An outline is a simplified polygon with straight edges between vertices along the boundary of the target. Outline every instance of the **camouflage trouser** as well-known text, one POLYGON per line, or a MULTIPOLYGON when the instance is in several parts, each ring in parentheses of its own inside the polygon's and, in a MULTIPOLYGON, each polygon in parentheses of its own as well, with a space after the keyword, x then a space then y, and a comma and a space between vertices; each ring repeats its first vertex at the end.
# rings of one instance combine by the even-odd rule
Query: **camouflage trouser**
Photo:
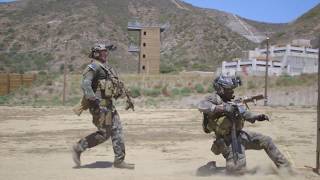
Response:
POLYGON ((234 163, 233 156, 231 145, 231 140, 229 139, 226 140, 220 139, 215 140, 212 146, 212 151, 216 154, 222 153, 222 154, 226 160, 226 167, 228 171, 231 171, 240 170, 246 166, 245 151, 245 150, 249 149, 258 150, 264 149, 267 154, 277 167, 287 167, 291 165, 288 161, 275 145, 270 137, 263 135, 259 133, 251 132, 242 132, 239 136, 239 142, 241 143, 241 147, 242 153, 238 154, 238 161, 234 163), (223 143, 226 141, 228 143, 223 143))
MULTIPOLYGON (((115 156, 114 163, 118 163, 123 161, 125 157, 125 148, 123 136, 122 127, 119 115, 116 110, 115 112, 112 112, 112 121, 111 125, 107 124, 98 125, 95 123, 98 129, 99 130, 89 135, 82 139, 78 142, 82 150, 83 151, 87 149, 87 148, 91 148, 96 146, 104 142, 110 138, 108 137, 111 137, 113 148, 113 149, 115 156)), ((98 117, 93 116, 94 119, 98 117)))

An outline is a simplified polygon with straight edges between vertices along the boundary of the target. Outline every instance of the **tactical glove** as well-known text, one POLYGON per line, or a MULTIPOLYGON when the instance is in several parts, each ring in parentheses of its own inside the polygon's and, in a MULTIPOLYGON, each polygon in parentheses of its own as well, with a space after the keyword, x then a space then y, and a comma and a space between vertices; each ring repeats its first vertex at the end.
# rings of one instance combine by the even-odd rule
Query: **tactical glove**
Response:
POLYGON ((97 99, 89 99, 89 103, 91 108, 98 109, 100 108, 100 100, 96 98, 97 99))
POLYGON ((265 121, 265 120, 269 121, 269 117, 268 116, 264 114, 259 114, 261 115, 257 115, 255 119, 258 121, 265 121))
POLYGON ((211 133, 210 132, 210 130, 206 127, 203 126, 203 131, 207 134, 211 133))
POLYGON ((126 103, 125 111, 126 110, 132 109, 134 112, 134 105, 132 101, 133 100, 127 100, 126 103))
POLYGON ((94 114, 100 114, 100 100, 98 99, 89 99, 89 102, 90 112, 94 114))

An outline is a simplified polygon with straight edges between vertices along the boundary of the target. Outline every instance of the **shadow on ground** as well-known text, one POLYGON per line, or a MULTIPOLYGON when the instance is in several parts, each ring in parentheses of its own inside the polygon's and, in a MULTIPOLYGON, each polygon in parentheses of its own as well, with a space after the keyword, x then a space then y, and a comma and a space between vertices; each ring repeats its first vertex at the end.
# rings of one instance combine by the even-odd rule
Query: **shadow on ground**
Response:
POLYGON ((196 174, 198 176, 210 176, 218 174, 226 174, 226 168, 224 167, 218 167, 216 166, 216 162, 214 161, 212 161, 198 168, 196 174))
POLYGON ((98 168, 111 168, 113 164, 112 162, 106 161, 96 161, 96 162, 89 164, 81 166, 80 168, 89 168, 93 169, 98 168))

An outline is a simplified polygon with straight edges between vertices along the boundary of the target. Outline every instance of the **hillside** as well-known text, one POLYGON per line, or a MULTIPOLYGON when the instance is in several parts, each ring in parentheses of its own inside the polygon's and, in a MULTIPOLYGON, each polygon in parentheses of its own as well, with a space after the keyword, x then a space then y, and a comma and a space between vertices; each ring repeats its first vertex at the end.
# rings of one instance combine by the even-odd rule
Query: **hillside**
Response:
POLYGON ((62 68, 63 59, 67 58, 70 63, 70 69, 78 70, 89 61, 86 57, 90 46, 97 41, 109 41, 115 43, 119 47, 117 52, 112 55, 112 63, 117 65, 123 71, 131 72, 137 70, 137 57, 127 52, 127 47, 130 41, 126 27, 128 21, 135 17, 146 23, 168 23, 169 27, 162 35, 162 67, 180 70, 188 69, 211 70, 223 60, 233 58, 240 54, 243 49, 255 47, 253 43, 221 24, 217 19, 209 17, 197 8, 179 1, 163 0, 165 1, 150 0, 146 1, 142 0, 70 0, 66 1, 60 0, 24 0, 19 2, 0 4, 0 23, 2 28, 0 37, 1 61, 1 70, 20 71, 47 69, 57 71, 62 68), (71 39, 66 48, 64 40, 71 39), (39 60, 42 64, 38 65, 39 60))
POLYGON ((281 44, 290 43, 292 40, 297 39, 306 39, 313 40, 311 44, 315 47, 317 47, 317 43, 316 39, 320 36, 320 4, 318 4, 318 5, 307 12, 292 22, 288 23, 280 24, 273 24, 260 22, 250 21, 252 20, 247 20, 245 21, 252 25, 260 31, 263 32, 263 30, 267 34, 271 34, 270 40, 274 43, 281 44))
POLYGON ((86 64, 90 61, 87 56, 92 43, 105 41, 115 43, 119 48, 111 57, 111 62, 123 72, 136 72, 138 64, 138 58, 136 54, 127 53, 127 48, 130 42, 137 42, 137 34, 127 33, 127 23, 135 18, 144 23, 151 24, 159 23, 167 25, 167 29, 162 33, 161 62, 161 71, 199 70, 212 71, 224 60, 229 60, 240 55, 242 51, 256 47, 265 37, 265 32, 275 32, 274 37, 280 42, 298 37, 313 38, 319 28, 319 6, 290 24, 270 24, 251 21, 232 14, 210 9, 198 8, 178 0, 92 0, 23 0, 15 2, 0 4, 0 24, 1 28, 0 33, 0 71, 22 72, 34 70, 62 71, 64 59, 68 60, 68 67, 70 71, 80 72, 86 64), (65 40, 69 40, 67 45, 65 40))

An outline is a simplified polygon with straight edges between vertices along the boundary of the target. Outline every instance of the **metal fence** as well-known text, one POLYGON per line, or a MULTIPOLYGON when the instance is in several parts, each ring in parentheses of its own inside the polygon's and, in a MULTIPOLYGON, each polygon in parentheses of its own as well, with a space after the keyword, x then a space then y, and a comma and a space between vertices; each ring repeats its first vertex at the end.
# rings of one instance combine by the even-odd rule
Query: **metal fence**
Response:
POLYGON ((32 85, 33 81, 35 81, 36 77, 36 75, 34 74, 18 74, 0 73, 0 96, 3 96, 9 94, 9 93, 14 91, 23 86, 24 87, 28 87, 32 85))

